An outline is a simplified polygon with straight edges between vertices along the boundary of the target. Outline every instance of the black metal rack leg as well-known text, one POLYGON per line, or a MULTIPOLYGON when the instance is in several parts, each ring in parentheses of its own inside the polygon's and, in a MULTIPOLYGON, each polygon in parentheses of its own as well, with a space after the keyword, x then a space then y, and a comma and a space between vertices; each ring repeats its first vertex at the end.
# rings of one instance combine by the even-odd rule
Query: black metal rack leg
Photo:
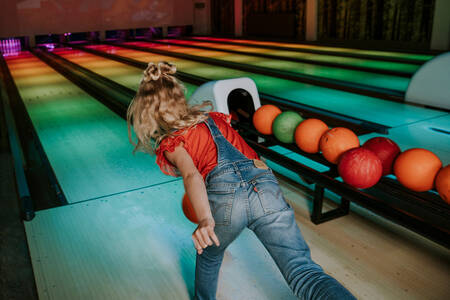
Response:
POLYGON ((350 201, 342 197, 341 196, 341 201, 340 205, 336 208, 332 210, 322 213, 323 205, 324 191, 324 187, 316 184, 314 194, 313 211, 311 217, 311 221, 315 224, 319 224, 348 214, 350 207, 350 201))

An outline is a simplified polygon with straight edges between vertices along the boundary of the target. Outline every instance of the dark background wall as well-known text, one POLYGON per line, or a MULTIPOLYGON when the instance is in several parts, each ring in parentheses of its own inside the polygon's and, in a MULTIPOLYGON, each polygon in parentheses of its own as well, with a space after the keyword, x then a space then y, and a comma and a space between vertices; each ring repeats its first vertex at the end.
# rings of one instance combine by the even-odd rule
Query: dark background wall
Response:
POLYGON ((306 11, 306 0, 248 0, 243 2, 243 32, 248 35, 264 35, 264 30, 269 31, 271 36, 290 37, 301 39, 305 38, 306 19, 305 15, 306 11), (256 31, 259 27, 260 31, 256 31))
POLYGON ((335 39, 348 40, 380 40, 389 41, 408 42, 420 44, 429 44, 431 37, 435 0, 319 0, 318 15, 318 36, 319 40, 335 39))
POLYGON ((235 34, 234 21, 234 0, 212 0, 211 3, 212 28, 212 33, 216 35, 227 35, 231 36, 235 34))
MULTIPOLYGON (((318 30, 317 35, 318 41, 329 42, 350 42, 355 46, 379 45, 380 47, 428 49, 430 45, 435 5, 436 0, 318 0, 318 30)), ((307 21, 306 14, 306 6, 307 0, 246 0, 242 2, 243 28, 243 34, 247 36, 253 36, 297 39, 304 41, 307 21)), ((213 33, 223 35, 233 35, 233 0, 212 0, 212 12, 214 28, 213 33)))
POLYGON ((187 0, 0 0, 0 37, 23 36, 37 35, 51 33, 79 32, 124 29, 145 27, 193 25, 194 9, 193 1, 187 0))

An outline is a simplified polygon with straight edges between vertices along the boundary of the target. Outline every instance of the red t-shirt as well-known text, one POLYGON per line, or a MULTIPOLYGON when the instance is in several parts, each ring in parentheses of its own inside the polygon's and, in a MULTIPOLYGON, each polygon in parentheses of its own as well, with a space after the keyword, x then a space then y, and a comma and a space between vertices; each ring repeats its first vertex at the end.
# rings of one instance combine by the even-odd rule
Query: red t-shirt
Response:
MULTIPOLYGON (((210 171, 217 165, 217 151, 215 143, 206 124, 200 123, 185 131, 183 135, 167 137, 160 144, 156 152, 157 157, 156 161, 163 173, 173 176, 180 176, 176 168, 168 161, 164 155, 164 151, 173 152, 176 147, 183 141, 184 147, 191 157, 200 174, 205 178, 210 171)), ((213 119, 223 136, 235 147, 249 159, 258 159, 256 152, 252 149, 236 131, 230 126, 231 116, 216 112, 212 112, 208 114, 213 119)))

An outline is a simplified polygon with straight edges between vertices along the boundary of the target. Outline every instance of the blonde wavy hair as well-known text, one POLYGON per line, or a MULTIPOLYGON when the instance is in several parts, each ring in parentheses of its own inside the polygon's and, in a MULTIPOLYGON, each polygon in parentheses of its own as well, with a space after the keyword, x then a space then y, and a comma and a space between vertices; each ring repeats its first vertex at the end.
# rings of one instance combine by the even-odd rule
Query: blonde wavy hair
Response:
POLYGON ((212 109, 212 103, 206 100, 203 104, 189 107, 186 102, 185 93, 185 88, 177 79, 174 75, 176 72, 176 66, 166 62, 160 62, 157 64, 150 62, 145 70, 136 95, 131 102, 127 111, 128 136, 131 144, 135 146, 133 153, 138 150, 153 154, 163 139, 169 136, 175 136, 174 131, 183 130, 178 135, 183 134, 185 130, 207 119, 205 107, 210 106, 212 109), (137 142, 133 141, 131 125, 136 135, 137 142))

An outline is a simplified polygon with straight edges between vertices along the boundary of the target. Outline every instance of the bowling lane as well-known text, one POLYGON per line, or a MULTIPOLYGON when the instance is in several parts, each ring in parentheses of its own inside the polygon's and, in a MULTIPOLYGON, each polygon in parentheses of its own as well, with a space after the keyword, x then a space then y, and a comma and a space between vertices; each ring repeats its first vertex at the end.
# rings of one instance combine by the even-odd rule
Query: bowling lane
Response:
MULTIPOLYGON (((52 52, 70 61, 96 73, 131 89, 137 91, 142 78, 143 70, 139 68, 111 60, 79 50, 70 48, 56 48, 52 52)), ((189 97, 195 90, 198 86, 188 83, 183 83, 187 89, 185 97, 189 97)))
POLYGON ((174 178, 162 174, 152 158, 142 153, 132 154, 133 147, 128 143, 126 122, 107 108, 37 58, 26 51, 15 57, 7 57, 6 61, 46 154, 68 202, 72 203, 117 194, 175 180, 174 178))
POLYGON ((166 39, 162 39, 158 41, 174 43, 187 46, 192 45, 212 48, 217 49, 238 51, 247 53, 251 55, 254 53, 278 56, 281 58, 294 58, 311 61, 311 63, 318 62, 327 62, 336 63, 344 66, 359 67, 364 67, 379 70, 397 70, 412 75, 420 66, 416 64, 399 63, 376 60, 337 56, 323 54, 305 53, 301 53, 294 51, 250 47, 244 44, 211 43, 200 41, 202 40, 188 40, 166 39))
POLYGON ((278 78, 274 77, 246 72, 192 61, 114 46, 104 45, 93 45, 87 47, 97 50, 133 59, 144 62, 165 60, 173 63, 177 65, 178 70, 212 80, 216 80, 239 77, 248 77, 254 80, 260 92, 279 97, 295 102, 304 104, 360 119, 392 127, 398 126, 444 115, 447 113, 441 111, 414 106, 355 94, 311 85, 278 78))
POLYGON ((270 41, 263 41, 243 39, 218 38, 206 37, 192 37, 192 39, 202 41, 223 42, 239 44, 259 46, 272 46, 288 48, 296 51, 307 50, 313 50, 330 52, 330 54, 334 54, 341 53, 358 55, 359 54, 376 57, 393 58, 407 59, 416 61, 418 63, 423 63, 433 58, 433 55, 411 53, 407 53, 387 51, 366 50, 349 48, 333 47, 292 43, 286 43, 270 41))
POLYGON ((325 66, 273 59, 259 57, 248 55, 243 55, 219 51, 207 50, 189 47, 177 46, 146 42, 126 42, 125 45, 133 45, 184 54, 203 57, 212 58, 224 61, 267 68, 277 71, 285 71, 300 75, 306 75, 348 82, 381 89, 385 89, 402 92, 406 91, 410 79, 404 77, 380 74, 325 66))
MULTIPOLYGON (((195 262, 196 255, 191 236, 196 226, 188 221, 183 214, 180 203, 184 191, 182 181, 176 181, 76 204, 38 212, 33 221, 25 223, 36 282, 40 299, 63 299, 67 300, 94 299, 120 300, 127 299, 150 299, 185 300, 192 299, 194 292, 195 262)), ((296 300, 270 255, 249 229, 245 229, 227 250, 222 264, 218 292, 222 300, 246 299, 270 300, 275 299, 296 300)), ((340 280, 345 279, 343 275, 334 275, 340 280)), ((322 265, 326 270, 328 265, 322 265)))

